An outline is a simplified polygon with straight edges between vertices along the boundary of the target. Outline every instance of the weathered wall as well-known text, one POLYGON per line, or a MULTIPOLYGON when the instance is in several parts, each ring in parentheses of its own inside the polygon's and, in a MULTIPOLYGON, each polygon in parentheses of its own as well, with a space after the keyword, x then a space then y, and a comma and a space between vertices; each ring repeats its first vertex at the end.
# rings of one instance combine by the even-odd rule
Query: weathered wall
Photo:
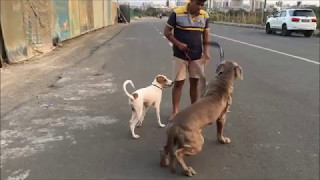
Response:
POLYGON ((71 37, 74 37, 80 35, 80 16, 79 1, 75 0, 71 0, 70 2, 69 0, 69 13, 70 25, 70 29, 71 37))
POLYGON ((113 25, 117 23, 118 21, 118 3, 112 2, 111 13, 111 24, 113 25))
POLYGON ((3 40, 5 47, 6 53, 10 62, 20 61, 51 50, 53 46, 53 39, 65 40, 74 37, 92 30, 108 26, 117 23, 117 4, 111 0, 0 0, 0 7, 1 25, 3 33, 3 40))
POLYGON ((56 36, 57 34, 59 38, 60 37, 61 40, 63 40, 67 39, 71 37, 70 31, 69 14, 69 2, 65 0, 56 0, 54 1, 55 7, 55 27, 54 31, 56 36))
POLYGON ((27 44, 28 56, 31 56, 49 51, 52 46, 52 35, 53 31, 51 27, 54 22, 53 11, 53 1, 49 1, 27 0, 22 1, 23 15, 24 32, 27 44))
POLYGON ((11 62, 15 60, 22 60, 27 59, 28 55, 27 50, 27 45, 24 31, 23 18, 22 4, 20 0, 11 0, 9 1, 0 1, 1 5, 1 22, 3 37, 8 58, 11 62))
POLYGON ((95 0, 93 1, 94 17, 94 28, 96 29, 100 28, 104 26, 104 7, 103 9, 104 1, 102 0, 95 0))

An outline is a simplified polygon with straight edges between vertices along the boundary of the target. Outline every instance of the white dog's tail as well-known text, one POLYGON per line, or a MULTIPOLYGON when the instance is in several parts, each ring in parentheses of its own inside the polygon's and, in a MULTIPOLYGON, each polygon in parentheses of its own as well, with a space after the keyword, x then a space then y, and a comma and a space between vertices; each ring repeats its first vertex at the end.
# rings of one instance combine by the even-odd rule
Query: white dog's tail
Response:
POLYGON ((132 87, 135 88, 133 82, 130 80, 126 80, 123 84, 123 89, 127 96, 128 96, 133 102, 134 98, 130 93, 129 94, 126 88, 127 84, 131 84, 132 87))

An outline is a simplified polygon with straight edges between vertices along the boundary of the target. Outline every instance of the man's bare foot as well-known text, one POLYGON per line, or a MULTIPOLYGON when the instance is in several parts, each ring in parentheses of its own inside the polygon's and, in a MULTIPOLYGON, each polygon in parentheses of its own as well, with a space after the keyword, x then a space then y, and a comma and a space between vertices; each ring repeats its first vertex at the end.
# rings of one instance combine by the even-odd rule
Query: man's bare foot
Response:
POLYGON ((174 118, 177 113, 178 112, 173 112, 168 119, 168 121, 170 121, 174 118))

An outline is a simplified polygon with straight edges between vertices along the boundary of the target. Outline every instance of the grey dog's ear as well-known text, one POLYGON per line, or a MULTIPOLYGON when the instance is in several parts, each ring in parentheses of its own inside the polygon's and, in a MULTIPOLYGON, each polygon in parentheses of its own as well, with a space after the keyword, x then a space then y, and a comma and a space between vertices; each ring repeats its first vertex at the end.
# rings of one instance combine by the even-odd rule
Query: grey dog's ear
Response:
POLYGON ((237 65, 236 67, 235 65, 235 79, 243 80, 243 72, 241 66, 237 65))
POLYGON ((222 73, 223 73, 225 65, 226 64, 222 63, 220 64, 219 64, 216 70, 216 74, 219 75, 222 73))

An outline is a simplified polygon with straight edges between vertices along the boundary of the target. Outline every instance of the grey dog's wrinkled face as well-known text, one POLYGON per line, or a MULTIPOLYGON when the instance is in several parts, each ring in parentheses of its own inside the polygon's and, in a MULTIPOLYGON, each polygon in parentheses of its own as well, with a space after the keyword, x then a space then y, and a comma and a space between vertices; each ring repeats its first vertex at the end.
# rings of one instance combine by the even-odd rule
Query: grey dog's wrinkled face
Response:
POLYGON ((167 78, 166 76, 162 75, 158 75, 156 78, 157 83, 158 83, 164 88, 171 87, 173 85, 173 81, 167 78))
POLYGON ((243 73, 242 68, 239 64, 234 61, 223 61, 217 68, 216 73, 219 77, 220 74, 225 74, 230 73, 234 74, 234 79, 243 80, 243 73))

